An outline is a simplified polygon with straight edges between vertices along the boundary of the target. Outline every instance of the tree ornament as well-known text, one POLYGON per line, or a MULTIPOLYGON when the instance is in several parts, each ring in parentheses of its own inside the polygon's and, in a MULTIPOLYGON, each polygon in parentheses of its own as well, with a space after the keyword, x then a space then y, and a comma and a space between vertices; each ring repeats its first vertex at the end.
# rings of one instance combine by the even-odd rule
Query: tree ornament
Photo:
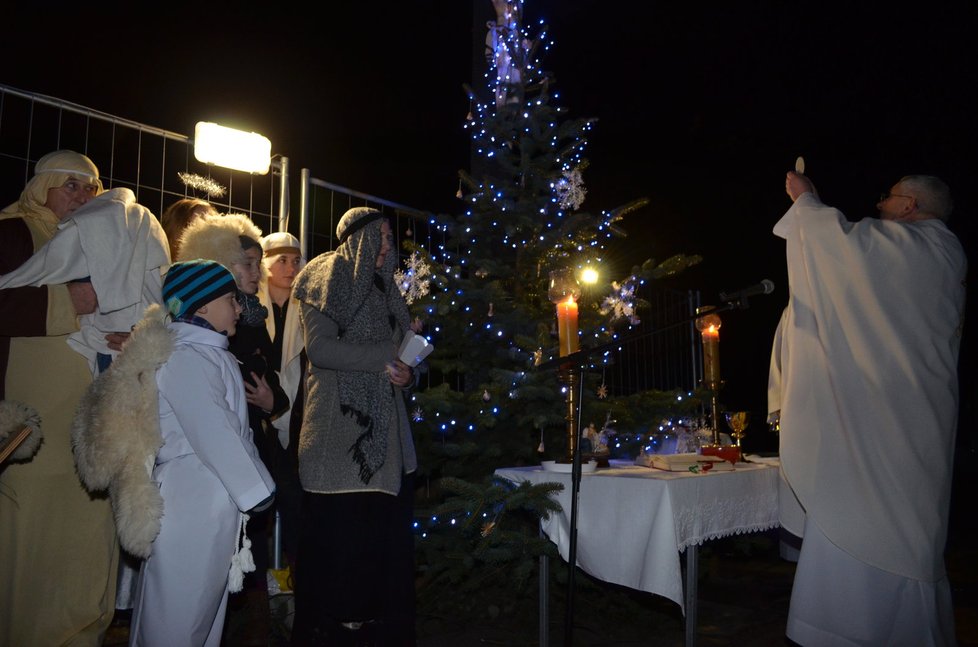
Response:
POLYGON ((462 189, 462 183, 460 178, 458 188, 456 195, 457 200, 458 199, 462 199, 464 195, 462 189))
POLYGON ((538 349, 534 351, 533 355, 534 359, 534 366, 539 366, 543 361, 543 352, 542 348, 538 348, 538 349))
POLYGON ((487 316, 491 318, 492 317, 494 316, 493 305, 492 301, 491 303, 490 301, 487 316))
POLYGON ((597 390, 597 395, 599 399, 606 399, 608 395, 608 389, 606 384, 602 383, 597 390))
POLYGON ((553 188, 561 208, 576 211, 582 204, 586 195, 587 191, 583 184, 583 180, 579 168, 571 170, 564 170, 562 173, 563 177, 554 183, 553 188))
POLYGON ((489 402, 491 399, 491 395, 488 390, 484 390, 483 395, 482 393, 482 398, 484 402, 489 402))
POLYGON ((544 453, 545 451, 544 439, 543 435, 543 431, 541 428, 540 433, 540 442, 537 449, 538 453, 544 453))
POLYGON ((405 260, 406 270, 396 269, 393 278, 408 305, 428 294, 430 281, 427 277, 431 274, 429 266, 416 250, 405 260))
POLYGON ((611 282, 613 292, 605 297, 599 309, 600 314, 608 315, 611 322, 626 318, 631 325, 637 325, 641 322, 635 312, 634 301, 635 287, 632 276, 623 283, 611 282))
POLYGON ((419 422, 423 421, 424 417, 422 409, 420 407, 416 407, 412 413, 412 420, 415 422, 419 422))

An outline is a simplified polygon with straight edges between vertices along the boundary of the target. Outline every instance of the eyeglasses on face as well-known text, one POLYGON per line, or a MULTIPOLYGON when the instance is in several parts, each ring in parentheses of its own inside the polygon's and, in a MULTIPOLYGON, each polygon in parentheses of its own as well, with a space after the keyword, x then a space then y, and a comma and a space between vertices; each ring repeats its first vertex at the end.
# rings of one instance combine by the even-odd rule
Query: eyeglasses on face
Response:
POLYGON ((901 194, 895 194, 888 192, 884 192, 880 194, 880 200, 878 201, 882 202, 887 200, 892 197, 915 199, 913 196, 901 194))
POLYGON ((70 178, 60 187, 72 196, 82 193, 90 198, 95 196, 99 190, 97 185, 84 182, 75 178, 70 178))

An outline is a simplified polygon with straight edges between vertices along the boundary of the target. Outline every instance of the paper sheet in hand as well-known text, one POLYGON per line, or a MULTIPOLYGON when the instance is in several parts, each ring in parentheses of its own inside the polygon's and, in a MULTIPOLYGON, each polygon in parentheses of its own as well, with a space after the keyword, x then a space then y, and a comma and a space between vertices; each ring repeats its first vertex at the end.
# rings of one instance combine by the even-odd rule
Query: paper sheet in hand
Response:
POLYGON ((413 367, 421 363, 433 350, 434 346, 423 337, 409 330, 403 339, 398 352, 398 358, 407 365, 413 367))

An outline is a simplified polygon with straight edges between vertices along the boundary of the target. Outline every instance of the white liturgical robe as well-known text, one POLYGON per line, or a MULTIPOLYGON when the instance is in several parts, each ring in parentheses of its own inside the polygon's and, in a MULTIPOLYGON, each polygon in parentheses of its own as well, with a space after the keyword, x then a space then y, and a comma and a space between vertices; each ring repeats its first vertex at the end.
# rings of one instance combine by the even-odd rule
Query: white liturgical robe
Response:
POLYGON ((785 477, 807 514, 807 523, 815 523, 827 539, 862 563, 908 578, 932 583, 944 577, 943 551, 946 539, 958 402, 957 362, 964 306, 966 259, 959 241, 940 220, 897 222, 869 219, 851 223, 836 209, 822 204, 812 193, 801 195, 773 229, 775 234, 785 239, 790 292, 788 307, 781 322, 774 352, 780 359, 780 375, 771 380, 781 412, 781 461, 785 477))

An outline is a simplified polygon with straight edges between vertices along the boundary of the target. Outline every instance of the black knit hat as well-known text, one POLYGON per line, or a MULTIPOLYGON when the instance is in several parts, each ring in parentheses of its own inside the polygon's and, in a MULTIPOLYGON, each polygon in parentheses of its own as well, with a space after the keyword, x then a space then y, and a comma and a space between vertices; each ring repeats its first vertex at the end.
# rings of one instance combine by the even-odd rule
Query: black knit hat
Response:
POLYGON ((225 294, 235 292, 237 288, 233 274, 221 264, 210 260, 196 259, 171 265, 165 276, 162 288, 163 301, 168 311, 176 318, 192 314, 201 307, 225 294))

